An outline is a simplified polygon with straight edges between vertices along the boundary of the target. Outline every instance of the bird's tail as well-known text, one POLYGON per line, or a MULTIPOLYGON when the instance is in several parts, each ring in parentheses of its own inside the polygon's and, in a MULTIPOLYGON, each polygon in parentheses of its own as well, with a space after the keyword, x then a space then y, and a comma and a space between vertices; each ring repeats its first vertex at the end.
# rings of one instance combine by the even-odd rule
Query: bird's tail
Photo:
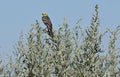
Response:
POLYGON ((48 35, 53 38, 53 34, 52 29, 49 29, 48 31, 48 35))

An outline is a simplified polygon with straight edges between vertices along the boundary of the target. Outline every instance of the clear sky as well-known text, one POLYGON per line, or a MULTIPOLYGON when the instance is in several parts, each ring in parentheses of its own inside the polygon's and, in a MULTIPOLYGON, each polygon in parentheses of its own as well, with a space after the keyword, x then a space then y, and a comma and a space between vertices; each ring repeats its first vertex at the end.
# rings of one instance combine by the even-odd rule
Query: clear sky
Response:
POLYGON ((41 19, 41 13, 45 11, 45 12, 49 13, 48 14, 51 18, 53 25, 54 25, 53 28, 57 28, 58 26, 58 25, 62 24, 64 16, 66 16, 69 24, 69 27, 74 27, 78 19, 82 18, 81 24, 83 25, 81 26, 86 26, 90 25, 90 20, 94 12, 95 6, 97 3, 99 6, 99 15, 101 24, 100 28, 103 29, 104 29, 107 27, 114 28, 118 25, 120 24, 120 0, 82 0, 0 0, 0 53, 5 54, 10 54, 14 49, 13 47, 17 42, 19 38, 20 32, 22 31, 26 34, 30 28, 31 26, 31 24, 35 23, 36 19, 38 19, 38 20, 41 25, 41 26, 45 27, 42 22, 41 19))

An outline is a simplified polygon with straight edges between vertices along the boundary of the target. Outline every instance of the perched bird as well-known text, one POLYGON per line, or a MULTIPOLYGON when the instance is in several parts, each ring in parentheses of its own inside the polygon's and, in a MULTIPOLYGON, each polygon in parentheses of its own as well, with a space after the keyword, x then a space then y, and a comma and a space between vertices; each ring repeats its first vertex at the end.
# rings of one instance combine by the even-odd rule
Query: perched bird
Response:
POLYGON ((49 17, 46 12, 43 12, 42 15, 42 19, 43 23, 47 26, 48 31, 48 35, 52 37, 53 38, 52 25, 51 21, 49 17))

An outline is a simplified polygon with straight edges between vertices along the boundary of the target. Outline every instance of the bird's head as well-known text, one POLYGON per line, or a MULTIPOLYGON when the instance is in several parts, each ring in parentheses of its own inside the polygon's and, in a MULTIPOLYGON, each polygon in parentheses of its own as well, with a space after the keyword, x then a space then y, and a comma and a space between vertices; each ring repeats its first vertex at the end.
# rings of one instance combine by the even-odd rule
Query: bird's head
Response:
POLYGON ((46 12, 44 12, 43 11, 42 16, 48 16, 46 12))

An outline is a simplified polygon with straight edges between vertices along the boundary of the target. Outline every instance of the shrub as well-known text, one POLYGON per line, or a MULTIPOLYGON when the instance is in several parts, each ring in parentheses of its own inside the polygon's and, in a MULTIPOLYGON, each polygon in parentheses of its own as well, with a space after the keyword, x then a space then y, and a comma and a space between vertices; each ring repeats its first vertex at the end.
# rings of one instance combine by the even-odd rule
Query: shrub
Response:
POLYGON ((91 20, 91 25, 85 29, 83 29, 78 22, 73 30, 69 29, 69 25, 65 19, 62 25, 59 26, 58 30, 54 29, 53 34, 54 32, 54 37, 53 39, 47 35, 47 34, 46 30, 42 28, 39 24, 37 20, 35 24, 33 24, 29 32, 26 37, 24 38, 24 34, 21 33, 20 39, 16 45, 14 55, 15 53, 15 63, 8 63, 9 67, 9 69, 4 69, 5 73, 4 71, 5 76, 3 77, 120 77, 120 67, 119 63, 120 59, 120 55, 119 50, 120 52, 120 47, 118 46, 116 41, 119 41, 120 26, 117 27, 115 31, 108 29, 104 32, 102 33, 101 34, 99 30, 100 24, 98 13, 98 5, 96 5, 95 8, 95 14, 93 14, 93 16, 91 20), (104 40, 101 39, 106 38, 105 34, 109 34, 110 38, 107 39, 109 43, 108 46, 108 50, 106 45, 105 50, 102 46, 102 44, 105 44, 104 40), (7 70, 8 71, 10 72, 8 74, 7 70))

